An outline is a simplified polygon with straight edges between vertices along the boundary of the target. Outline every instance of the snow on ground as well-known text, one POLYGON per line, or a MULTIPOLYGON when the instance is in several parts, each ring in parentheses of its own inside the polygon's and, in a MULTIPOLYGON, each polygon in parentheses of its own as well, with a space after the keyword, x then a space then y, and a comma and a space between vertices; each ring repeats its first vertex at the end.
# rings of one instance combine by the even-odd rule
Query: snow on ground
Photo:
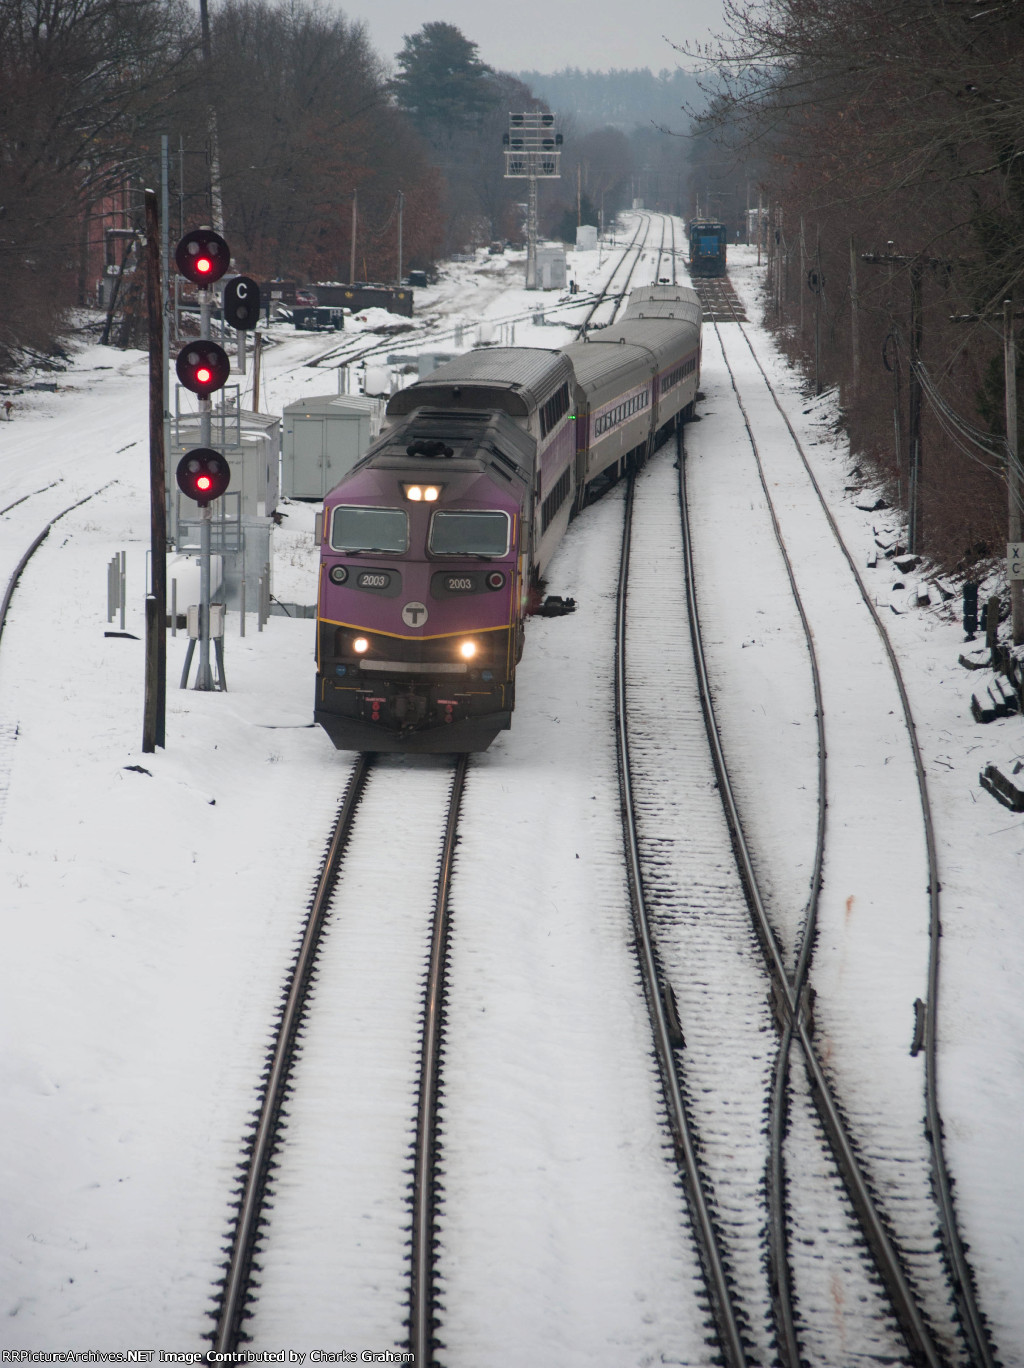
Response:
MULTIPOLYGON (((148 536, 145 356, 82 344, 67 371, 30 378, 58 382, 56 393, 24 389, 0 432, 0 509, 56 480, 61 483, 0 516, 2 574, 56 510, 107 486, 56 526, 21 581, 0 650, 0 768, 8 768, 6 801, 0 786, 4 1139, 1 1151, 0 1348, 199 1349, 227 1223, 230 1185, 278 994, 331 818, 351 763, 311 726, 313 623, 273 616, 261 634, 251 616, 243 639, 231 614, 225 651, 229 694, 179 691, 184 636, 169 639, 167 749, 142 754, 142 582, 148 536), (106 637, 106 564, 120 549, 128 550, 128 637, 106 637)), ((977 787, 983 762, 1024 756, 1021 718, 979 727, 969 715, 972 678, 957 663, 963 635, 949 608, 905 606, 887 622, 906 669, 939 827, 944 919, 940 1070, 947 1145, 961 1218, 1003 1363, 1024 1365, 1024 1177, 1019 1155, 1024 1116, 1021 902, 1024 822, 977 787)), ((395 352, 429 350, 461 321, 465 348, 483 321, 497 340, 552 348, 570 339, 567 327, 550 323, 553 300, 521 289, 521 258, 478 256, 452 268, 416 302, 436 322, 434 337, 393 336, 395 352)), ((546 783, 545 729, 557 739, 560 723, 549 704, 563 683, 567 630, 557 621, 532 623, 512 745, 497 745, 482 764, 518 830, 546 783)), ((770 365, 851 546, 868 546, 871 522, 844 492, 848 463, 827 402, 812 403, 757 325, 754 342, 770 365)), ((334 348, 343 356, 368 343, 370 320, 353 335, 300 334, 275 324, 264 357, 261 407, 277 412, 292 399, 337 391, 336 361, 310 364, 334 348)), ((314 563, 310 508, 290 505, 276 552, 277 597, 300 603, 314 563)), ((587 513, 573 529, 573 555, 605 553, 609 504, 587 513)), ((588 851, 593 817, 568 805, 558 810, 560 842, 588 851)), ((606 1297, 609 1288, 574 1288, 567 1322, 611 1323, 587 1297, 606 1297)), ((538 1365, 553 1364, 538 1326, 505 1324, 538 1365)), ((733 251, 732 278, 752 302, 760 280, 750 252, 733 251)), ((894 595, 891 563, 863 572, 886 605, 894 595)), ((558 1245, 531 1250, 526 1226, 516 1235, 517 1258, 550 1262, 558 1245)), ((582 289, 599 273, 596 252, 575 264, 582 289)), ((503 1165, 480 1174, 502 1209, 503 1165)), ((464 1268, 459 1295, 494 1297, 464 1268)), ((633 1361, 613 1348, 591 1361, 614 1368, 633 1361)), ((623 1331, 624 1300, 614 1322, 637 1352, 651 1341, 623 1331)), ((485 1334, 485 1323, 465 1306, 466 1334, 485 1334)), ((585 924, 590 904, 570 902, 571 915, 585 924)), ((602 678, 580 672, 581 688, 604 688, 602 678)), ((560 1230, 566 1247, 583 1254, 572 1229, 560 1230)), ((702 442, 714 444, 713 416, 701 425, 702 442)), ((463 886, 479 893, 479 874, 466 869, 463 886)), ((651 1312, 632 1294, 638 1327, 651 1312)), ((546 1145, 544 1125, 533 1126, 530 1144, 546 1145)), ((560 1309, 552 1302, 543 1327, 549 1333, 560 1309)), ((750 580, 737 569, 737 592, 749 592, 750 580)))
MULTIPOLYGON (((979 773, 989 761, 1001 765, 1006 775, 1024 758, 1024 720, 1020 715, 985 725, 975 724, 969 705, 978 677, 957 663, 965 648, 957 598, 945 603, 934 583, 929 605, 917 607, 909 579, 882 556, 869 568, 867 554, 879 516, 857 510, 846 442, 836 433, 835 399, 809 400, 799 377, 773 349, 761 329, 751 329, 758 352, 782 398, 849 547, 862 550, 861 574, 881 611, 903 669, 924 757, 937 834, 942 900, 939 1080, 947 1159, 956 1181, 955 1198, 962 1230, 980 1285, 980 1305, 989 1319, 1000 1356, 1006 1364, 1024 1364, 1024 1313, 1019 1292, 1024 1271, 1024 1169, 1021 1164, 1021 1137, 1024 1133, 1024 1008, 1018 988, 1024 974, 1024 944, 1019 927, 1024 885, 1024 817, 1006 810, 979 786, 979 773)), ((760 285, 753 251, 733 251, 729 272, 753 319, 760 316, 760 285)), ((928 566, 916 569, 913 579, 927 581, 928 566)))

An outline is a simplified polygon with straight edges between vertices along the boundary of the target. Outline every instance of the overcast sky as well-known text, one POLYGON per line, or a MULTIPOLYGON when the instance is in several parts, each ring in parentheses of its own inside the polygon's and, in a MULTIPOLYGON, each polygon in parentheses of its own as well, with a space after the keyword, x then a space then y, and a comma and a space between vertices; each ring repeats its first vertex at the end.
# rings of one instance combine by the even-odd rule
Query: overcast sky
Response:
POLYGON ((373 47, 390 63, 403 46, 403 35, 417 32, 426 22, 441 21, 453 24, 478 47, 481 59, 494 68, 511 71, 536 70, 546 74, 572 66, 588 69, 650 67, 653 71, 687 64, 669 43, 705 42, 721 25, 722 0, 590 0, 581 4, 556 0, 334 0, 347 17, 366 22, 373 47))

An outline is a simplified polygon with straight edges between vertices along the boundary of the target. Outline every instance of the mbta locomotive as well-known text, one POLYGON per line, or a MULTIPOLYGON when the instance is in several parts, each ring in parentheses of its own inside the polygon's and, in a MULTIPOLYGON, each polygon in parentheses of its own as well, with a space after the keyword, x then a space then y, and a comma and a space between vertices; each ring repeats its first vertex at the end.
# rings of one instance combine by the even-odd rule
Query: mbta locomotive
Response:
POLYGON ((543 575, 571 517, 628 469, 637 467, 675 426, 692 413, 700 374, 701 312, 696 293, 687 287, 660 285, 633 290, 623 320, 559 350, 486 348, 461 356, 389 399, 384 433, 325 500, 320 547, 315 718, 339 749, 416 753, 482 751, 511 721, 526 619, 543 575))

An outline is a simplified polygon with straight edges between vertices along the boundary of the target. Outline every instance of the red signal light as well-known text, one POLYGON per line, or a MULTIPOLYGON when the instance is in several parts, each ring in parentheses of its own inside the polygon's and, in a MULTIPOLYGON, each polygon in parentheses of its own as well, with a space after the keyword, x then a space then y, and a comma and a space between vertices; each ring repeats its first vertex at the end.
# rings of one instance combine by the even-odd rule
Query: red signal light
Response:
POLYGON ((224 238, 210 228, 199 228, 185 235, 178 243, 175 250, 175 262, 180 273, 194 284, 206 286, 220 279, 226 272, 230 263, 230 250, 224 238))
POLYGON ((197 448, 189 451, 180 460, 176 469, 176 480, 182 492, 202 507, 219 497, 227 490, 230 482, 230 466, 222 454, 209 448, 197 448))
POLYGON ((203 339, 185 344, 176 360, 176 371, 180 384, 202 398, 206 398, 225 384, 230 374, 230 362, 226 353, 218 344, 208 340, 203 339))

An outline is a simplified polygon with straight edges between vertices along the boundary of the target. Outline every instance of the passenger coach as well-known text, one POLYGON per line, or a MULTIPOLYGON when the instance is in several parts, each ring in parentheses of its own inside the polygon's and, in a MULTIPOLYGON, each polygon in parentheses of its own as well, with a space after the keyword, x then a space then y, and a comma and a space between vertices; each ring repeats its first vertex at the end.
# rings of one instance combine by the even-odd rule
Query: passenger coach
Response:
POLYGON ((623 322, 560 350, 489 348, 467 353, 390 398, 383 435, 325 501, 321 541, 315 718, 341 749, 413 752, 482 751, 511 721, 526 617, 571 516, 627 470, 639 467, 661 438, 693 411, 700 371, 700 305, 692 289, 656 285, 634 293, 623 322))

